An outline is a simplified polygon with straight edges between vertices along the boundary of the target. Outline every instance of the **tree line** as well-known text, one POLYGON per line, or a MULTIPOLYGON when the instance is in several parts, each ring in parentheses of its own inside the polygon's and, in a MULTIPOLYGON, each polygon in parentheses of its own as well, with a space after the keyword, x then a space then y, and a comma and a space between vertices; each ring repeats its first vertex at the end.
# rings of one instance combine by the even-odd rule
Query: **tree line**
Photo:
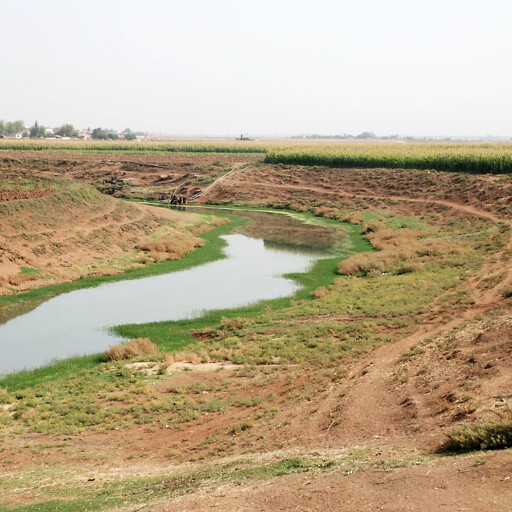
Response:
MULTIPOLYGON (((0 119, 0 136, 13 136, 21 132, 23 137, 38 138, 48 138, 56 135, 64 137, 78 137, 78 132, 72 124, 64 124, 58 128, 47 133, 46 127, 35 122, 34 125, 27 129, 23 120, 11 121, 6 122, 0 119)), ((91 134, 92 138, 98 140, 115 140, 119 138, 118 133, 113 130, 99 128, 95 128, 91 134)), ((122 132, 122 137, 126 140, 133 140, 137 138, 136 134, 128 128, 122 132)))

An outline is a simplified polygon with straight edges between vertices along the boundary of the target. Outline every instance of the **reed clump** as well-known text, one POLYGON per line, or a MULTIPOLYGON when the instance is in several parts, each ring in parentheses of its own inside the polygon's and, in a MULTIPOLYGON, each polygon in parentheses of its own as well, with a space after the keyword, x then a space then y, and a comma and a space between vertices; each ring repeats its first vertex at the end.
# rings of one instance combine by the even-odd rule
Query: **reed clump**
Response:
POLYGON ((143 264, 160 262, 170 260, 177 260, 193 251, 195 248, 204 246, 204 241, 198 238, 193 237, 189 235, 177 232, 177 233, 154 240, 145 241, 136 245, 136 249, 142 252, 137 261, 143 264))
POLYGON ((160 353, 159 347, 147 338, 137 338, 128 342, 113 346, 112 346, 103 353, 102 359, 105 361, 115 361, 131 359, 144 355, 156 355, 160 353))

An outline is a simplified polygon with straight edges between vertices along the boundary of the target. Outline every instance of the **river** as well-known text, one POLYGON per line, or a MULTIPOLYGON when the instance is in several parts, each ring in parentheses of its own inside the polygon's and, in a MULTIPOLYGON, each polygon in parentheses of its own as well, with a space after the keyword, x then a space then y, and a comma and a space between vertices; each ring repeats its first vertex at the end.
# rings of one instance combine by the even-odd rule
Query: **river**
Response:
POLYGON ((246 234, 238 233, 222 236, 227 245, 224 250, 226 258, 181 271, 139 279, 122 281, 70 292, 51 299, 30 312, 15 318, 0 326, 0 374, 46 365, 53 360, 79 355, 98 353, 124 340, 108 331, 110 327, 130 323, 145 323, 166 320, 176 320, 196 317, 209 310, 240 307, 264 300, 293 295, 299 288, 296 282, 283 276, 289 273, 306 272, 318 258, 328 257, 327 247, 333 243, 328 229, 308 226, 282 215, 252 215, 253 221, 245 229, 246 234))

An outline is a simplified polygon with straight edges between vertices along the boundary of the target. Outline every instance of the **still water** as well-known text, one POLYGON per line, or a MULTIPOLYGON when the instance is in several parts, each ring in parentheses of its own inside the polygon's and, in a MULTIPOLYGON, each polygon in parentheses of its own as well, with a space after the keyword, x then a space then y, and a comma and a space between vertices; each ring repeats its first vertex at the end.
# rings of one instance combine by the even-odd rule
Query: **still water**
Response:
POLYGON ((51 299, 27 314, 15 318, 0 326, 0 373, 7 373, 25 368, 31 368, 47 364, 56 358, 60 359, 76 355, 97 353, 123 340, 108 331, 110 327, 124 324, 193 318, 208 310, 244 306, 262 300, 292 295, 299 287, 293 280, 285 278, 283 274, 307 271, 316 259, 328 255, 318 247, 311 247, 270 236, 270 242, 240 234, 222 236, 227 244, 224 251, 227 258, 182 271, 140 279, 123 281, 70 292, 51 299))

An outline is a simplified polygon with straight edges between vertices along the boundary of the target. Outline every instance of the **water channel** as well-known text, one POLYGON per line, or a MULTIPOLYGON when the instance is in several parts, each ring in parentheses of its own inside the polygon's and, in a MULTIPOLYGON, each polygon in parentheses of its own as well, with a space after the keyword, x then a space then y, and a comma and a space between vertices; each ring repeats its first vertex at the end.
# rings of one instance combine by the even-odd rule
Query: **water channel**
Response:
POLYGON ((55 360, 78 355, 97 353, 124 340, 107 330, 116 325, 194 318, 209 310, 244 306, 263 300, 293 295, 298 290, 298 283, 282 276, 286 274, 306 272, 318 258, 330 256, 329 248, 334 245, 334 231, 315 225, 308 225, 284 215, 270 214, 248 214, 252 221, 239 233, 222 236, 226 243, 224 251, 226 258, 174 273, 104 284, 98 287, 72 291, 49 300, 30 312, 15 318, 0 326, 0 374, 43 365, 55 360))

